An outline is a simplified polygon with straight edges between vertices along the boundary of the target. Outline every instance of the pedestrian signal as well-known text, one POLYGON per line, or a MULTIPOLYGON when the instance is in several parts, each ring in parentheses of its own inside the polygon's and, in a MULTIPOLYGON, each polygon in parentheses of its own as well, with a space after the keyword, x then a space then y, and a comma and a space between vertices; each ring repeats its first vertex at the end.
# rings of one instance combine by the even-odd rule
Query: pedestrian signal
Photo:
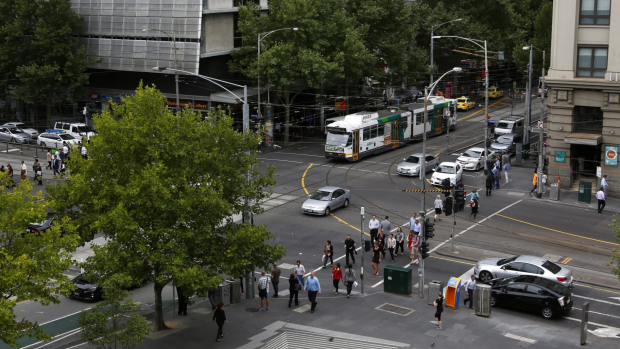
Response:
POLYGON ((435 223, 430 222, 430 220, 431 219, 427 218, 425 224, 424 235, 424 239, 426 240, 434 237, 434 227, 435 223))
POLYGON ((420 254, 422 259, 427 259, 425 258, 429 257, 429 248, 430 244, 427 242, 421 242, 419 249, 420 254))

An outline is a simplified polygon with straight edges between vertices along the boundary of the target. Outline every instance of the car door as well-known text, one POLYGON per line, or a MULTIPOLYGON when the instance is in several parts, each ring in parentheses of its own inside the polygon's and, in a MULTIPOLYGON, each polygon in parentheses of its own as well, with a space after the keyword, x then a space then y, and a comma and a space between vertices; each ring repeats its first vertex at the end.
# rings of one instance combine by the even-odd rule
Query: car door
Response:
POLYGON ((500 268, 497 277, 499 278, 503 278, 516 276, 520 275, 521 270, 523 266, 523 262, 513 262, 505 265, 500 268))
POLYGON ((425 169, 426 172, 430 172, 434 168, 437 163, 436 158, 433 156, 426 156, 426 160, 425 169))
POLYGON ((332 210, 337 208, 338 206, 339 208, 339 202, 340 194, 339 190, 335 190, 332 194, 331 198, 330 199, 329 205, 332 210))
POLYGON ((504 298, 502 304, 511 307, 516 308, 520 308, 524 306, 526 296, 524 296, 525 292, 526 285, 522 283, 510 283, 505 287, 504 292, 504 298))
POLYGON ((523 265, 521 269, 521 274, 534 275, 543 275, 545 271, 541 268, 535 265, 528 263, 523 263, 523 265))
POLYGON ((543 307, 545 303, 547 296, 548 296, 548 292, 542 288, 536 285, 528 284, 524 292, 523 297, 524 308, 530 311, 537 311, 543 307))
POLYGON ((332 199, 332 203, 334 204, 333 208, 336 208, 342 206, 344 202, 344 190, 340 189, 337 189, 333 194, 332 199))

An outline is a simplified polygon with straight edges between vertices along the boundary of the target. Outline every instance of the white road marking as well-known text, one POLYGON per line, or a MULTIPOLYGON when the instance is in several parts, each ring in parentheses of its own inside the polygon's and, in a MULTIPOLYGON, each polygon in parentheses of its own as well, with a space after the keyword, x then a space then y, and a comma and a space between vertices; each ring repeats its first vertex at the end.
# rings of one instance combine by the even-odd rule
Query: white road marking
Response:
POLYGON ((508 333, 504 333, 504 336, 508 338, 511 338, 516 340, 521 341, 528 343, 533 344, 537 342, 537 340, 520 336, 514 334, 508 333))
MULTIPOLYGON (((608 314, 597 312, 596 312, 589 310, 589 313, 591 313, 606 316, 614 318, 620 319, 620 317, 608 314)), ((581 311, 583 309, 577 308, 573 308, 573 310, 577 310, 581 311)))
POLYGON ((620 330, 616 330, 609 328, 597 328, 599 329, 591 330, 587 331, 599 337, 606 338, 620 338, 619 336, 620 334, 620 330))
POLYGON ((293 311, 300 313, 306 312, 307 311, 311 309, 311 305, 309 304, 307 304, 300 307, 294 309, 293 311))
MULTIPOLYGON (((460 276, 459 277, 460 281, 461 279, 461 286, 464 287, 464 286, 469 279, 470 281, 470 276, 474 274, 473 273, 474 267, 471 268, 460 276)), ((447 285, 443 290, 443 294, 446 295, 447 285)), ((463 296, 463 300, 465 296, 466 298, 466 292, 465 295, 463 296)))
MULTIPOLYGON (((596 326, 613 330, 620 332, 620 328, 618 328, 602 324, 596 323, 597 322, 588 321, 588 325, 589 324, 596 326)), ((572 321, 581 322, 581 319, 574 318, 570 317, 563 317, 563 319, 567 319, 572 321)))
POLYGON ((372 287, 372 288, 376 287, 380 285, 385 281, 383 280, 382 280, 376 284, 370 287, 372 287))
POLYGON ((303 162, 298 161, 284 160, 280 159, 264 158, 258 158, 256 159, 260 160, 277 161, 293 163, 297 163, 302 164, 303 162))
POLYGON ((597 299, 573 294, 573 297, 575 297, 590 300, 598 302, 600 302, 617 306, 620 306, 620 304, 618 303, 611 302, 597 299))
MULTIPOLYGON (((305 274, 304 277, 306 277, 311 274, 312 271, 319 271, 320 270, 325 268, 322 266, 321 266, 305 274)), ((334 263, 346 257, 346 253, 345 255, 339 257, 333 260, 334 263)), ((358 251, 363 247, 359 247, 355 250, 358 251)))
POLYGON ((618 300, 620 303, 620 297, 607 297, 609 298, 618 300))

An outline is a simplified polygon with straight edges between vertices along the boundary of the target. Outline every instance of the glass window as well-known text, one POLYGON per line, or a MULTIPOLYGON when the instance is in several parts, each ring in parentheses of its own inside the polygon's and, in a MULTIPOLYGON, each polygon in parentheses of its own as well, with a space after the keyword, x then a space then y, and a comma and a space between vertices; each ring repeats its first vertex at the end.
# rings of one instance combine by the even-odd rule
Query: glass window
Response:
POLYGON ((608 50, 607 48, 585 47, 580 47, 578 50, 578 59, 577 76, 582 77, 605 77, 607 66, 607 60, 608 50))
POLYGON ((523 263, 517 262, 513 263, 511 263, 506 265, 505 268, 505 270, 514 271, 520 271, 523 263))
POLYGON ((378 126, 378 136, 380 137, 384 137, 385 135, 385 124, 381 124, 379 125, 378 126))
POLYGON ((370 137, 371 133, 370 128, 364 128, 363 131, 363 141, 366 141, 372 137, 370 137))
POLYGON ((375 138, 378 137, 378 129, 377 125, 373 125, 372 127, 371 125, 371 138, 375 138))
POLYGON ((524 263, 522 270, 524 272, 534 274, 540 274, 538 275, 544 274, 544 271, 540 268, 534 265, 528 263, 524 263))
POLYGON ((546 262, 542 264, 542 267, 546 269, 555 274, 557 274, 561 269, 561 267, 554 263, 549 261, 544 261, 546 262))
POLYGON ((508 292, 514 292, 523 293, 525 288, 525 285, 523 284, 517 283, 519 284, 511 284, 505 287, 508 292))
POLYGON ((544 294, 544 290, 542 288, 532 285, 528 285, 527 288, 526 293, 531 294, 538 295, 542 295, 544 294))
POLYGON ((416 125, 419 125, 423 123, 423 114, 417 114, 415 115, 416 121, 416 125))
POLYGON ((415 164, 420 163, 420 158, 416 156, 412 155, 407 158, 406 158, 405 162, 409 163, 413 163, 415 164))
POLYGON ((581 0, 580 19, 580 24, 589 25, 610 25, 610 10, 611 0, 581 0))
POLYGON ((314 193, 313 193, 310 199, 322 201, 329 201, 331 193, 332 192, 322 191, 318 191, 314 193))

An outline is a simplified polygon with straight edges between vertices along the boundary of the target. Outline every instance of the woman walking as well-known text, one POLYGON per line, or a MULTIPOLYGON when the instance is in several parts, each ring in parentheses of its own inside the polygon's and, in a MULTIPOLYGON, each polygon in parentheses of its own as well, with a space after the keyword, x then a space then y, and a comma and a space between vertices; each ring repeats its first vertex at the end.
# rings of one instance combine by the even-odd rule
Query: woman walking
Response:
POLYGON ((20 178, 23 180, 25 180, 27 175, 27 168, 23 160, 21 162, 21 167, 20 178))
POLYGON ((390 235, 387 241, 387 245, 391 258, 392 263, 394 263, 394 250, 396 246, 396 239, 395 239, 393 234, 390 234, 390 235))
POLYGON ((350 264, 346 266, 348 267, 345 271, 343 280, 347 289, 347 298, 349 298, 351 293, 352 288, 354 284, 356 281, 356 276, 351 264, 350 264))
POLYGON ((378 241, 376 241, 372 252, 373 256, 371 264, 373 268, 374 272, 374 275, 379 275, 379 271, 380 259, 381 252, 378 241))
POLYGON ((46 166, 46 170, 47 169, 51 170, 52 168, 52 155, 50 150, 48 150, 47 153, 47 157, 48 165, 46 166))
POLYGON ((399 248, 401 251, 401 255, 405 254, 404 253, 404 243, 405 237, 404 232, 403 232, 401 227, 398 227, 397 230, 395 238, 396 240, 396 247, 395 254, 398 255, 399 248))
POLYGON ((13 178, 14 172, 12 167, 9 162, 9 164, 7 164, 7 172, 9 179, 9 180, 7 183, 7 188, 14 187, 15 187, 15 184, 13 178))
POLYGON ((486 178, 485 185, 486 183, 486 196, 491 196, 493 186, 494 178, 493 180, 493 175, 494 174, 490 173, 489 174, 486 178))
POLYGON ((36 168, 35 175, 36 180, 37 180, 39 185, 43 185, 42 176, 42 169, 40 163, 37 161, 35 164, 36 168))
POLYGON ((478 202, 477 198, 472 196, 470 203, 471 210, 470 217, 471 218, 472 214, 474 219, 475 219, 478 211, 478 202))
POLYGON ((441 315, 443 311, 443 296, 441 292, 437 292, 437 298, 434 302, 434 306, 436 307, 435 318, 437 322, 437 327, 435 328, 442 331, 441 315))
POLYGON ((222 308, 224 307, 224 303, 220 302, 217 306, 217 308, 214 313, 212 321, 212 325, 214 321, 217 323, 218 327, 216 342, 220 342, 222 337, 224 336, 223 333, 223 327, 224 323, 228 323, 227 319, 226 318, 225 313, 222 308))
POLYGON ((440 195, 437 195, 436 199, 434 202, 435 212, 435 216, 434 221, 436 222, 438 219, 441 220, 442 209, 443 207, 443 203, 441 199, 440 195))
POLYGON ((336 263, 332 270, 333 280, 333 284, 335 288, 335 293, 333 294, 337 295, 339 290, 339 285, 340 281, 343 277, 340 265, 340 263, 336 263))
POLYGON ((290 277, 289 278, 289 301, 288 305, 290 309, 292 302, 294 296, 295 300, 295 305, 298 306, 299 304, 298 297, 298 293, 301 288, 301 284, 297 278, 296 279, 295 273, 291 273, 290 277))

